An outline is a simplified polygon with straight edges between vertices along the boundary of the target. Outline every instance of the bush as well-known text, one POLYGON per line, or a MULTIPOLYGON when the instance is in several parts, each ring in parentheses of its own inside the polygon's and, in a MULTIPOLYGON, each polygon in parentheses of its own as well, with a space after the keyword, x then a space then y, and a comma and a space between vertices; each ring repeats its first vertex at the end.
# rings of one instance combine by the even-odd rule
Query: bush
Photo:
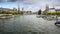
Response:
POLYGON ((60 15, 60 12, 49 12, 46 14, 53 15, 60 15))
POLYGON ((0 12, 0 14, 11 14, 15 15, 19 14, 23 14, 23 12, 14 11, 10 11, 6 12, 7 11, 4 11, 0 12))

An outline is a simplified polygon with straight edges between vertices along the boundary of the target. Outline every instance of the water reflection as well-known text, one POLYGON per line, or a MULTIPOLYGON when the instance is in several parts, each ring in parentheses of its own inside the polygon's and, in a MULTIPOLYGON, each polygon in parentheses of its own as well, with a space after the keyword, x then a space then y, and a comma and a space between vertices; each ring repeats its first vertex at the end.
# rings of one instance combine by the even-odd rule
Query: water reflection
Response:
POLYGON ((13 18, 9 19, 0 19, 0 33, 3 34, 59 34, 60 32, 60 28, 59 28, 54 25, 55 21, 49 21, 45 20, 42 18, 36 18, 36 15, 18 15, 13 18))
POLYGON ((0 34, 41 34, 41 32, 0 32, 0 34))

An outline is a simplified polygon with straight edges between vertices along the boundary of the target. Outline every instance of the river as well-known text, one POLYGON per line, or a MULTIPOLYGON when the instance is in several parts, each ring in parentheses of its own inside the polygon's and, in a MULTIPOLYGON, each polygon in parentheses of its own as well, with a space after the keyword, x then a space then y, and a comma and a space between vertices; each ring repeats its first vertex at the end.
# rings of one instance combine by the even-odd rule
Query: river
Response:
POLYGON ((13 18, 7 19, 0 19, 0 34, 60 34, 60 27, 57 27, 55 24, 54 25, 55 21, 51 21, 45 20, 42 18, 37 18, 36 15, 18 15, 13 18))

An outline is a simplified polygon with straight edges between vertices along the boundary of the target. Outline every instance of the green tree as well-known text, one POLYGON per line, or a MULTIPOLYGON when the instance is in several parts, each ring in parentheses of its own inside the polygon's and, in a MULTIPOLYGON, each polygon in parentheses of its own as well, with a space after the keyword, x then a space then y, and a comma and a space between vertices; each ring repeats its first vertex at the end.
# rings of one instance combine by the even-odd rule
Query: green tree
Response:
POLYGON ((41 8, 38 12, 38 15, 42 14, 41 13, 41 8))

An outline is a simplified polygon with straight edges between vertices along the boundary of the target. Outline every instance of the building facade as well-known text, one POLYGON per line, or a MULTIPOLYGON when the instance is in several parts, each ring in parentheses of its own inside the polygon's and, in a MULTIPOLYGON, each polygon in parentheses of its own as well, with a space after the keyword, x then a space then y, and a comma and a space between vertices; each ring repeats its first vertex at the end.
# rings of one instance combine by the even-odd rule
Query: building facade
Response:
POLYGON ((53 12, 57 12, 55 11, 60 12, 60 9, 55 9, 54 6, 51 8, 50 9, 48 5, 46 5, 46 10, 45 8, 44 13, 51 12, 49 13, 53 12))
POLYGON ((56 12, 55 9, 56 8, 49 8, 49 11, 47 12, 56 12))

